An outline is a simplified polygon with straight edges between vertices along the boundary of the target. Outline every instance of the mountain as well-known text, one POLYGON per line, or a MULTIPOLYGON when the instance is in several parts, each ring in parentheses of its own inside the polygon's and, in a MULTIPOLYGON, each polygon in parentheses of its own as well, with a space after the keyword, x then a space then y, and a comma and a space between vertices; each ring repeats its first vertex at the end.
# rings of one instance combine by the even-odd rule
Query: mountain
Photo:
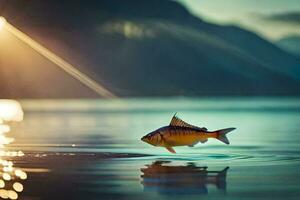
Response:
MULTIPOLYGON (((206 22, 192 15, 178 2, 166 0, 96 0, 91 0, 86 2, 77 0, 53 0, 49 1, 29 0, 2 0, 2 15, 11 23, 51 50, 77 66, 81 70, 119 96, 175 96, 179 95, 200 96, 255 95, 300 95, 300 59, 296 56, 290 54, 251 32, 235 26, 222 26, 206 22)), ((63 78, 52 82, 50 77, 42 84, 53 92, 47 94, 39 95, 39 91, 32 93, 33 88, 42 80, 36 81, 34 85, 30 84, 35 78, 31 76, 29 81, 15 77, 14 87, 23 86, 24 90, 15 88, 13 94, 8 94, 3 91, 11 91, 8 84, 0 93, 3 97, 36 98, 46 97, 53 98, 62 98, 66 96, 61 87, 64 83, 63 78)), ((67 97, 78 96, 82 93, 70 84, 67 97)), ((53 72, 52 76, 59 76, 63 73, 53 72)), ((19 68, 25 70, 29 68, 20 64, 19 68)), ((13 49, 10 54, 15 55, 13 49)), ((46 66, 42 71, 46 73, 46 66)), ((9 77, 13 80, 13 74, 9 77)), ((89 97, 88 93, 83 97, 89 97)))
POLYGON ((289 52, 298 56, 300 56, 300 36, 298 35, 291 35, 293 36, 288 36, 280 39, 275 42, 278 46, 288 51, 289 52))

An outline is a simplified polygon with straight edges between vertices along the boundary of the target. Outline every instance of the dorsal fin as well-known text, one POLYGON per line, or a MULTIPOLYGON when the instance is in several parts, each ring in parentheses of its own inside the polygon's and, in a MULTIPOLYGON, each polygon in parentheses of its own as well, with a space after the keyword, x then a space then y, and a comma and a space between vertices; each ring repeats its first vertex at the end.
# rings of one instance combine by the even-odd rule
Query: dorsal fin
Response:
POLYGON ((187 123, 176 116, 176 113, 172 118, 170 124, 168 125, 172 126, 185 127, 193 128, 194 126, 187 123))
POLYGON ((170 126, 185 127, 197 129, 206 131, 208 129, 204 128, 201 128, 187 123, 176 116, 177 113, 175 113, 169 125, 170 126))

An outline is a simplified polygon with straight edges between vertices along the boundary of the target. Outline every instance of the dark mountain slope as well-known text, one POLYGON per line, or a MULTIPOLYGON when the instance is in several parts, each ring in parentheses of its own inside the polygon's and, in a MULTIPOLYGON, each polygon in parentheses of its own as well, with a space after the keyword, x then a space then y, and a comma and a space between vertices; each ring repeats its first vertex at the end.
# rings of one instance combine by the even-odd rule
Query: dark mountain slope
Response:
POLYGON ((275 42, 278 46, 291 53, 300 57, 300 36, 294 35, 290 35, 292 36, 289 36, 282 38, 275 42))
MULTIPOLYGON (((205 22, 193 16, 183 7, 174 1, 162 0, 149 1, 145 0, 106 0, 82 2, 77 1, 41 1, 35 0, 17 1, 11 0, 2 4, 3 14, 8 20, 43 44, 78 66, 92 77, 100 82, 117 94, 123 96, 180 95, 300 95, 300 60, 295 56, 289 54, 251 32, 232 26, 219 26, 205 22)), ((64 97, 62 93, 54 97, 64 97)))

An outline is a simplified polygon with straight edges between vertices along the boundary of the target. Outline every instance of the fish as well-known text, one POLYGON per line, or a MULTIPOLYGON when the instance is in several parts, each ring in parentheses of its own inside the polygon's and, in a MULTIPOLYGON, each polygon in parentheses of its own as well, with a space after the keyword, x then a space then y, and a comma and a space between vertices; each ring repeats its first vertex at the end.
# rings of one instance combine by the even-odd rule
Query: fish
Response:
POLYGON ((191 125, 177 117, 175 113, 171 120, 170 125, 162 127, 156 130, 149 133, 141 138, 142 141, 151 145, 158 147, 163 147, 167 149, 170 153, 176 153, 173 147, 178 146, 187 146, 192 147, 200 142, 201 143, 206 143, 210 137, 218 140, 228 145, 230 144, 226 134, 236 129, 237 128, 228 128, 212 131, 208 131, 208 128, 191 125))

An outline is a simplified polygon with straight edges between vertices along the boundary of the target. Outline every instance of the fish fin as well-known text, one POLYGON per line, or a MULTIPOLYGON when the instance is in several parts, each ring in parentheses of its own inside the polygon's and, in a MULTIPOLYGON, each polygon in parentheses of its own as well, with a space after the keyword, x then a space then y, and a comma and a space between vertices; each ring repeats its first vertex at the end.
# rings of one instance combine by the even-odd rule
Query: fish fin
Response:
POLYGON ((217 180, 216 184, 217 188, 222 189, 224 189, 222 190, 226 189, 226 180, 227 172, 229 168, 230 167, 227 167, 225 168, 217 174, 217 180))
POLYGON ((203 143, 207 141, 207 138, 206 141, 202 140, 203 141, 197 141, 187 146, 191 147, 195 147, 193 146, 200 142, 203 143))
POLYGON ((201 140, 198 142, 205 143, 209 140, 207 139, 202 139, 204 140, 201 140))
POLYGON ((187 123, 176 116, 177 113, 176 112, 172 118, 171 122, 170 122, 169 126, 185 127, 197 129, 201 131, 201 130, 203 131, 207 131, 207 129, 205 127, 201 128, 197 126, 192 125, 187 123))
POLYGON ((215 132, 217 132, 217 136, 216 138, 226 144, 230 144, 230 143, 227 137, 226 138, 226 134, 236 129, 237 128, 225 128, 227 129, 222 129, 215 132))
POLYGON ((168 151, 175 154, 177 152, 171 147, 165 147, 168 151))

